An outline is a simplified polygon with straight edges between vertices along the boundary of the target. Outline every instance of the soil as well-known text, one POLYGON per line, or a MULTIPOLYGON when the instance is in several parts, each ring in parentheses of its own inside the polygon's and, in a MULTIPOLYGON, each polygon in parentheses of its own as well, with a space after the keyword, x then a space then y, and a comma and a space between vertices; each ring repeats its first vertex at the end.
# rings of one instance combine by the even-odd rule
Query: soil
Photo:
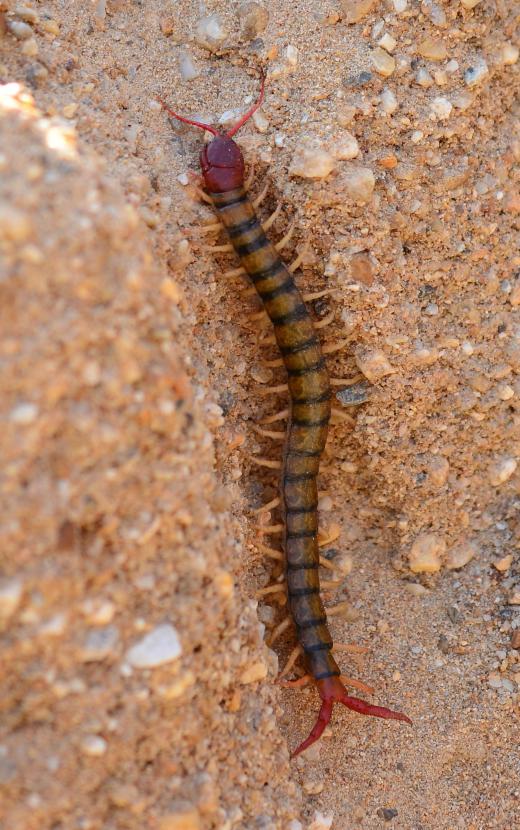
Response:
POLYGON ((0 709, 0 829, 5 830, 211 830, 373 830, 387 826, 399 830, 510 830, 519 811, 520 617, 520 350, 519 19, 515 1, 297 0, 262 3, 177 1, 0 2, 0 228, 1 480, 0 627, 2 655, 0 709), (407 713, 414 725, 364 718, 337 707, 322 740, 293 761, 289 754, 309 732, 319 706, 315 688, 285 689, 275 681, 296 643, 291 627, 269 648, 269 634, 285 617, 283 592, 257 593, 282 578, 282 565, 261 549, 280 545, 261 528, 278 522, 277 511, 258 511, 277 494, 276 472, 254 462, 280 459, 280 444, 255 431, 260 421, 284 407, 282 370, 266 365, 278 356, 242 277, 223 275, 237 264, 233 255, 212 248, 226 240, 202 229, 213 217, 196 188, 202 131, 168 119, 157 97, 185 116, 225 125, 246 111, 258 94, 260 65, 268 72, 263 109, 236 135, 249 166, 254 166, 253 194, 268 189, 259 211, 265 218, 281 202, 281 212, 268 234, 280 239, 294 219, 295 233, 282 252, 288 262, 309 243, 296 279, 304 291, 334 290, 309 304, 316 318, 334 318, 321 332, 324 343, 345 345, 328 356, 340 413, 331 430, 320 478, 320 530, 329 567, 321 576, 338 584, 323 591, 335 640, 365 649, 335 652, 346 674, 375 688, 359 695, 407 713))

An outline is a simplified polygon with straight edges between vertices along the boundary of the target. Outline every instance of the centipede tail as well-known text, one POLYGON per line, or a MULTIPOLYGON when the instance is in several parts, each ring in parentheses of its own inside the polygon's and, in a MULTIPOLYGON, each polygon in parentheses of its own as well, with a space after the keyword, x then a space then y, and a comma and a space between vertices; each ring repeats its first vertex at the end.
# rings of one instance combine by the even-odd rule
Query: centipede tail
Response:
POLYGON ((241 152, 231 137, 262 103, 263 79, 259 99, 233 130, 223 136, 205 125, 182 118, 166 107, 171 116, 209 130, 216 136, 201 152, 201 166, 207 191, 244 269, 254 286, 273 325, 275 337, 287 374, 290 403, 281 472, 280 500, 284 521, 284 549, 289 606, 309 672, 316 683, 322 702, 317 722, 308 737, 293 753, 293 757, 318 740, 330 719, 334 703, 339 702, 362 714, 411 722, 405 715, 372 705, 349 695, 340 678, 341 672, 332 654, 333 643, 320 594, 318 532, 318 496, 317 479, 321 457, 325 447, 331 411, 331 386, 323 354, 310 314, 290 272, 265 234, 244 186, 244 164, 241 152))

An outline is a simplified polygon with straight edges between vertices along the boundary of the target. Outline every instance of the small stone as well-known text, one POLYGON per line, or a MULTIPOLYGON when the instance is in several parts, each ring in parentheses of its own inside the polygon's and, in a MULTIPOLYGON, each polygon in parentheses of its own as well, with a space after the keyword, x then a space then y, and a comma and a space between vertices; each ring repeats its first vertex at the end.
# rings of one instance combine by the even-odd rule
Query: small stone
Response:
POLYGON ((442 559, 446 549, 446 544, 443 538, 433 533, 423 533, 416 538, 408 554, 408 559, 412 572, 417 573, 436 573, 441 569, 442 559))
POLYGON ((476 7, 481 1, 482 0, 460 0, 461 4, 465 9, 470 10, 476 7))
POLYGON ((25 40, 21 48, 23 54, 28 57, 37 57, 39 50, 38 44, 35 38, 32 37, 27 40, 25 40))
POLYGON ((417 50, 418 54, 427 59, 435 61, 441 61, 447 59, 447 50, 443 41, 435 38, 427 37, 418 45, 417 50))
POLYGON ((211 14, 199 20, 196 26, 195 33, 195 39, 198 44, 213 52, 217 51, 224 42, 227 36, 227 32, 224 27, 218 14, 211 14))
POLYGON ((397 41, 388 33, 385 33, 382 37, 378 42, 378 45, 389 53, 393 52, 397 45, 397 41))
POLYGON ((431 0, 424 0, 421 4, 421 10, 431 21, 436 27, 444 28, 447 24, 446 14, 443 8, 431 0))
POLYGON ((515 588, 512 592, 508 600, 509 604, 514 605, 520 605, 520 588, 515 588))
POLYGON ((116 645, 119 639, 119 634, 118 629, 114 626, 109 625, 102 628, 93 630, 88 633, 82 649, 81 656, 83 662, 95 662, 102 661, 113 654, 116 645))
POLYGON ((161 17, 159 23, 161 31, 164 36, 168 37, 172 35, 175 27, 175 19, 171 16, 165 16, 161 17))
POLYGON ((97 735, 86 735, 81 742, 81 751, 86 755, 93 757, 99 757, 105 754, 108 745, 105 739, 97 735))
POLYGON ((488 676, 488 684, 491 688, 496 689, 500 689, 502 686, 502 679, 499 673, 495 672, 491 672, 488 676))
POLYGON ((261 109, 259 109, 253 114, 252 119, 256 129, 259 133, 264 134, 266 133, 269 127, 269 120, 261 109))
POLYGON ((7 578, 0 581, 0 621, 5 621, 15 613, 20 603, 23 590, 23 584, 21 579, 17 578, 7 578))
POLYGON ((70 119, 74 118, 77 113, 79 106, 77 103, 71 103, 64 106, 62 111, 65 118, 70 118, 70 119))
POLYGON ((308 138, 304 138, 299 142, 291 163, 288 173, 292 176, 311 179, 322 179, 327 177, 331 173, 335 166, 335 160, 331 154, 322 146, 321 142, 308 138))
POLYGON ((378 0, 342 0, 341 5, 343 13, 343 18, 347 24, 354 24, 359 22, 370 13, 378 0))
POLYGON ((169 624, 161 624, 154 629, 127 651, 126 659, 129 664, 136 668, 151 668, 163 665, 179 658, 182 652, 179 636, 175 628, 169 624))
POLYGON ((21 20, 9 18, 6 21, 7 30, 18 40, 27 40, 33 37, 33 29, 29 24, 21 20))
POLYGON ((396 97, 393 91, 389 89, 384 89, 381 95, 381 106, 382 112, 386 115, 391 115, 397 111, 399 105, 396 97))
POLYGON ((442 120, 446 120, 451 114, 453 107, 450 101, 446 98, 442 96, 437 96, 439 97, 434 98, 430 105, 431 112, 437 119, 442 120))
POLYGON ((324 814, 317 810, 316 809, 313 819, 309 825, 307 830, 329 830, 332 826, 334 815, 333 813, 328 813, 324 814))
POLYGON ((513 649, 520 650, 520 629, 516 629, 513 633, 511 637, 511 648, 513 649))
POLYGON ((284 61, 287 66, 294 68, 298 65, 298 58, 299 54, 296 46, 289 44, 286 48, 284 52, 284 61))
POLYGON ((520 49, 512 43, 508 42, 503 44, 501 50, 501 60, 504 65, 513 65, 517 63, 519 56, 520 49))
POLYGON ((329 147, 335 159, 340 160, 351 160, 355 158, 359 155, 359 145, 356 138, 351 133, 346 131, 329 147))
POLYGON ((358 406, 363 403, 367 402, 370 398, 370 386, 365 383, 359 383, 348 387, 336 393, 336 398, 341 402, 343 406, 358 406))
POLYGON ((375 185, 375 176, 371 169, 366 167, 349 166, 338 177, 337 183, 338 189, 344 190, 346 195, 353 200, 360 203, 366 203, 371 199, 375 185))
MULTIPOLYGON (((12 11, 15 16, 23 20, 28 23, 37 24, 39 20, 39 16, 35 9, 27 6, 20 5, 16 5, 12 11)), ((1 3, 0 6, 1 9, 1 3)))
POLYGON ((55 19, 45 17, 40 20, 39 24, 39 28, 47 34, 57 37, 60 33, 60 28, 59 24, 55 19))
POLYGON ((247 684, 257 682, 264 679, 267 675, 268 670, 266 665, 263 661, 259 661, 248 667, 240 676, 240 683, 247 684))
POLYGON ((198 809, 189 802, 179 801, 166 813, 158 819, 158 830, 201 830, 201 821, 198 809))
POLYGON ((269 16, 267 9, 259 2, 243 2, 238 8, 237 12, 240 23, 241 34, 246 39, 251 40, 257 37, 264 31, 268 24, 269 16))
POLYGON ((392 0, 392 2, 394 9, 397 14, 402 14, 407 8, 408 4, 408 0, 392 0))
POLYGON ((416 74, 415 79, 417 84, 423 88, 427 88, 431 87, 434 83, 433 79, 425 68, 419 68, 416 74))
POLYGON ((17 243, 25 241, 31 235, 32 229, 32 224, 27 214, 5 202, 0 204, 0 240, 4 239, 8 242, 13 242, 17 243))
POLYGON ((398 811, 393 808, 379 808, 377 811, 378 816, 384 820, 384 821, 388 822, 394 819, 398 815, 398 811))
POLYGON ((513 561, 513 554, 509 554, 496 561, 492 563, 495 569, 501 573, 504 573, 508 571, 513 561))
POLYGON ((396 65, 395 59, 382 48, 378 47, 371 54, 371 60, 375 70, 379 74, 384 77, 389 77, 395 71, 396 65))
POLYGON ((200 71, 195 64, 191 55, 187 50, 181 50, 179 57, 179 69, 182 79, 186 81, 192 81, 200 75, 200 71))
POLYGON ((489 75, 489 70, 486 61, 483 59, 478 60, 473 67, 468 68, 464 74, 464 79, 467 86, 471 88, 476 86, 483 82, 483 80, 489 75))
POLYGON ((431 483, 437 487, 441 487, 445 485, 447 481, 450 468, 449 462, 444 456, 434 456, 429 463, 427 472, 431 483))
POLYGON ((405 588, 412 596, 417 597, 421 597, 429 593, 428 589, 424 586, 422 584, 413 582, 408 582, 410 583, 405 583, 405 588))
POLYGON ((350 266, 352 279, 369 287, 374 281, 374 269, 373 260, 369 253, 365 251, 353 255, 350 260, 350 266))
POLYGON ((516 470, 517 466, 517 462, 514 458, 507 457, 500 459, 491 465, 489 469, 489 479, 492 486, 499 486, 509 480, 516 470))
POLYGON ((382 350, 373 349, 368 349, 357 352, 355 356, 355 360, 358 367, 362 373, 370 382, 374 383, 387 375, 394 374, 396 370, 393 368, 385 354, 382 350))
POLYGON ((9 418, 12 423, 25 426, 34 423, 38 416, 39 412, 37 405, 32 403, 26 402, 18 405, 11 410, 9 418))
POLYGON ((477 552, 477 549, 475 545, 469 542, 461 542, 448 550, 446 565, 449 570, 454 570, 462 568, 474 558, 477 552))

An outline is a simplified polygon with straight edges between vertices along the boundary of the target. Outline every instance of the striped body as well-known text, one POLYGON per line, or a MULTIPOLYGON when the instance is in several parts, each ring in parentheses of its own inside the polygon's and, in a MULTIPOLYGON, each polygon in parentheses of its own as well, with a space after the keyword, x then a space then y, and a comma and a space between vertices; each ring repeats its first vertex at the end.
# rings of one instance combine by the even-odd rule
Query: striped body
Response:
POLYGON ((281 495, 285 518, 285 547, 288 594, 291 613, 298 632, 298 639, 304 650, 310 674, 317 680, 340 675, 340 671, 331 653, 332 641, 320 595, 318 546, 317 481, 320 459, 325 446, 331 409, 330 400, 331 395, 328 374, 311 318, 292 276, 265 235, 243 187, 210 195, 232 244, 255 287, 273 324, 276 340, 287 371, 291 403, 282 470, 281 495))

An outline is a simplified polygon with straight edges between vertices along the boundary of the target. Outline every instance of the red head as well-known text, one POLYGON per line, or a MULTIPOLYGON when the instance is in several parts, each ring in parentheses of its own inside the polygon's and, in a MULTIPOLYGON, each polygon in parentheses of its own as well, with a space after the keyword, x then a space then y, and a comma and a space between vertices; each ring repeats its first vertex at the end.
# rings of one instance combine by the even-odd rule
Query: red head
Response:
POLYGON ((210 132, 216 137, 201 149, 200 162, 205 185, 210 193, 226 192, 242 185, 244 180, 244 162, 242 154, 232 137, 254 113, 261 106, 263 99, 265 78, 262 73, 261 89, 258 99, 253 106, 230 131, 224 134, 219 133, 216 129, 209 125, 182 117, 168 107, 162 100, 158 99, 169 114, 178 120, 193 125, 210 132))

